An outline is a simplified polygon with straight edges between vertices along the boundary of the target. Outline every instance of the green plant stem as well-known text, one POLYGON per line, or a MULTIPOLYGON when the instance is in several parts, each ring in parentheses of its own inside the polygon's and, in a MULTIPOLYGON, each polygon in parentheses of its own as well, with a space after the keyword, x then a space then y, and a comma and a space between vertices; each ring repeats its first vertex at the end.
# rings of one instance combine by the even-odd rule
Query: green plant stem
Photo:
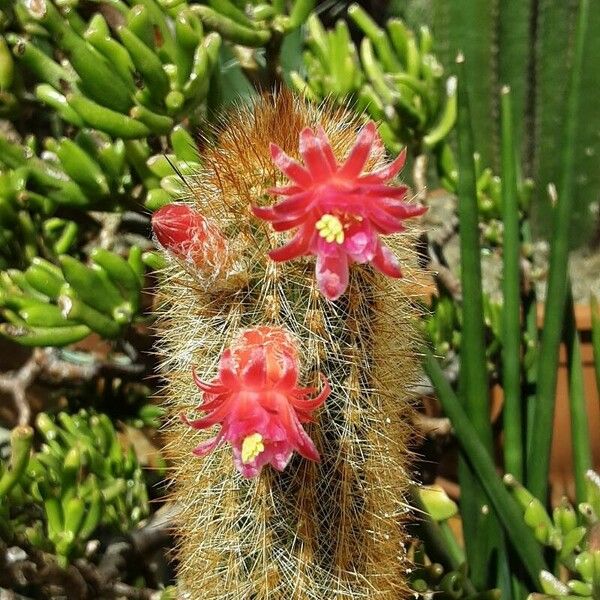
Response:
MULTIPOLYGON (((466 300, 463 304, 463 320, 460 377, 459 387, 461 400, 487 453, 491 455, 493 443, 489 412, 489 393, 486 361, 479 232, 479 218, 477 204, 476 179, 474 160, 474 150, 468 93, 466 84, 464 59, 460 55, 457 61, 458 87, 458 164, 459 168, 458 191, 458 209, 460 236, 462 295, 466 300)), ((474 583, 479 589, 489 584, 490 560, 497 537, 493 533, 498 527, 494 516, 485 510, 486 499, 484 491, 478 483, 468 463, 461 459, 459 471, 464 520, 466 546, 474 583)))
POLYGON ((588 21, 590 0, 580 0, 570 91, 566 118, 563 161, 558 201, 554 211, 554 219, 544 323, 538 366, 538 384, 536 396, 535 421, 528 459, 528 488, 537 497, 545 503, 548 486, 548 475, 553 428, 553 423, 558 365, 558 355, 566 298, 570 224, 573 205, 575 158, 575 143, 577 131, 577 114, 580 101, 581 75, 583 59, 583 47, 588 21))
POLYGON ((463 74, 463 82, 468 90, 472 101, 472 105, 470 113, 476 147, 482 158, 483 166, 494 166, 497 148, 497 136, 496 121, 489 116, 494 113, 496 99, 494 61, 496 26, 495 11, 490 7, 490 3, 477 0, 463 0, 459 2, 436 2, 436 4, 448 4, 447 13, 450 20, 448 30, 451 51, 464 53, 468 66, 467 72, 463 74))
POLYGON ((517 141, 515 148, 518 159, 522 156, 523 146, 521 142, 524 138, 525 122, 527 111, 527 103, 530 81, 530 74, 529 70, 533 52, 531 24, 531 19, 533 4, 532 0, 500 0, 498 7, 498 46, 500 50, 498 54, 498 71, 499 83, 510 86, 512 102, 514 108, 512 125, 513 139, 517 141))
POLYGON ((458 152, 459 175, 458 184, 458 209, 461 251, 461 279, 464 302, 463 307, 463 320, 461 358, 460 390, 463 401, 473 424, 489 453, 492 447, 492 434, 489 416, 488 381, 485 354, 485 342, 480 247, 479 218, 477 204, 476 177, 473 157, 474 151, 469 114, 469 104, 466 87, 464 83, 464 62, 459 58, 458 66, 459 70, 458 93, 459 103, 458 126, 459 135, 458 152))
POLYGON ((573 460, 573 468, 577 502, 581 503, 587 501, 587 494, 585 474, 592 466, 592 461, 587 409, 584 385, 580 340, 576 325, 572 295, 569 292, 566 306, 564 334, 567 349, 569 380, 569 400, 571 427, 571 436, 573 460))
MULTIPOLYGON (((466 559, 463 549, 459 544, 448 522, 444 521, 439 524, 440 531, 446 547, 452 558, 453 563, 459 566, 464 564, 466 559)), ((452 567, 455 569, 459 567, 452 567)))
POLYGON ((518 197, 516 167, 516 153, 513 133, 514 129, 511 92, 509 87, 502 89, 501 106, 501 148, 502 170, 502 195, 504 231, 503 238, 503 286, 502 361, 504 404, 504 452, 505 470, 522 482, 523 476, 523 445, 520 367, 521 359, 520 284, 520 243, 518 197))
POLYGON ((539 573, 546 568, 541 549, 524 521, 520 510, 505 488, 497 473, 493 462, 464 409, 454 393, 435 357, 427 350, 425 356, 425 370, 435 388, 444 411, 451 421, 462 449, 497 513, 515 550, 535 585, 540 591, 539 573))

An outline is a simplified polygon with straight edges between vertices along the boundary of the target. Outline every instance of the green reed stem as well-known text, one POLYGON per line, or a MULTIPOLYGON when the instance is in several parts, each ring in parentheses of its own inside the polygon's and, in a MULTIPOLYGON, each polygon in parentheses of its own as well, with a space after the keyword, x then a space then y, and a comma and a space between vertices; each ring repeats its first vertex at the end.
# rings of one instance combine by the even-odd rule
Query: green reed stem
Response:
POLYGON ((506 489, 497 473, 493 462, 470 419, 453 391, 436 359, 430 352, 426 351, 424 367, 435 389, 446 416, 451 420, 458 440, 465 455, 500 519, 515 550, 536 587, 540 589, 539 573, 546 568, 541 549, 523 519, 521 511, 506 489))
POLYGON ((546 297, 546 307, 538 367, 538 384, 536 396, 535 425, 528 456, 528 489, 542 501, 546 501, 555 401, 555 394, 558 366, 558 353, 561 336, 567 289, 567 275, 570 225, 573 208, 573 199, 575 180, 575 143, 577 131, 577 118, 580 99, 584 42, 588 21, 590 0, 580 0, 571 82, 567 108, 561 178, 557 206, 555 207, 548 282, 546 297))
POLYGON ((502 354, 504 405, 504 450, 505 470, 521 481, 523 476, 523 446, 521 388, 521 333, 520 310, 520 242, 518 196, 516 172, 516 152, 513 133, 514 129, 511 95, 509 86, 502 89, 501 104, 501 143, 503 222, 504 226, 503 243, 503 303, 502 354))
POLYGON ((486 359, 482 283, 480 237, 473 141, 469 116, 469 104, 467 89, 464 83, 464 63, 461 59, 458 63, 459 71, 458 93, 459 103, 458 130, 459 134, 458 153, 459 174, 458 185, 458 210, 460 234, 461 268, 461 278, 463 302, 463 325, 462 330, 460 387, 461 397, 473 423, 487 449, 491 453, 492 443, 492 434, 489 413, 489 392, 486 359))
MULTIPOLYGON (((483 308, 480 239, 472 126, 464 58, 460 55, 457 61, 458 89, 458 117, 457 121, 459 178, 458 183, 458 211, 460 232, 461 278, 463 300, 463 317, 460 377, 460 397, 480 440, 490 456, 492 451, 492 435, 489 412, 489 392, 487 371, 483 308)), ((495 517, 485 511, 486 497, 469 464, 462 459, 459 468, 466 546, 474 584, 479 588, 489 584, 490 558, 497 541, 493 531, 499 529, 495 517)))
POLYGON ((568 360, 569 384, 569 401, 571 425, 571 436, 573 460, 573 466, 577 503, 587 501, 587 495, 585 473, 591 468, 593 463, 592 458, 588 422, 587 405, 585 395, 583 370, 580 341, 575 319, 573 299, 569 291, 566 305, 564 334, 568 360))

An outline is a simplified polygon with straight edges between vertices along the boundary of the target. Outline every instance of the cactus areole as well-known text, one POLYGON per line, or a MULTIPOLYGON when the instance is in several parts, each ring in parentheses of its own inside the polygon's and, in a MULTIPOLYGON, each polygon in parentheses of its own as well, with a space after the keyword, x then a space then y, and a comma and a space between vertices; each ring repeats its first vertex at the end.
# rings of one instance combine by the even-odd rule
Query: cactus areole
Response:
POLYGON ((233 111, 202 151, 200 171, 185 180, 190 198, 157 210, 153 218, 154 235, 169 259, 159 277, 159 350, 166 384, 164 398, 171 419, 165 431, 173 470, 173 498, 181 508, 176 524, 182 597, 222 600, 316 598, 403 598, 407 593, 404 521, 407 511, 411 391, 417 377, 417 304, 411 299, 416 263, 413 231, 408 221, 424 211, 406 200, 406 187, 391 184, 405 157, 387 160, 374 125, 339 108, 312 106, 286 93, 259 98, 254 105, 233 111))

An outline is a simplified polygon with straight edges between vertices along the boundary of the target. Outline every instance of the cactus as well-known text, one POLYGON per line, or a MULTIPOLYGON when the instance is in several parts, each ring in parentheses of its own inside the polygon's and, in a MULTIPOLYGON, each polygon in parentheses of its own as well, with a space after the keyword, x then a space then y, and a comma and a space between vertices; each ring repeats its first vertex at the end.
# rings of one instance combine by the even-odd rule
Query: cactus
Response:
MULTIPOLYGON (((225 348, 231 347, 232 356, 239 356, 240 331, 260 325, 283 327, 301 355, 301 379, 317 385, 319 371, 329 382, 332 392, 308 429, 322 458, 319 464, 294 458, 282 475, 265 467, 260 475, 248 481, 235 474, 229 453, 220 448, 206 455, 218 441, 192 434, 176 417, 167 427, 168 449, 175 465, 173 498, 183 506, 178 522, 181 589, 194 597, 212 598, 267 597, 371 597, 375 594, 390 598, 406 589, 403 520, 407 484, 409 388, 416 374, 414 308, 406 281, 376 276, 368 266, 353 265, 347 292, 333 304, 318 293, 311 261, 270 262, 266 253, 282 240, 248 211, 252 205, 265 202, 268 189, 280 180, 268 154, 271 141, 295 156, 301 128, 320 125, 330 139, 338 161, 348 150, 360 121, 339 109, 318 109, 282 94, 235 113, 224 125, 215 144, 204 150, 200 175, 188 181, 194 193, 192 202, 204 217, 185 216, 187 226, 170 236, 164 218, 154 224, 158 239, 166 246, 169 262, 161 281, 163 372, 169 382, 164 393, 171 415, 189 414, 197 403, 192 368, 201 379, 209 378, 225 348), (223 235, 229 249, 216 270, 211 262, 216 235, 223 235), (203 218, 222 232, 218 234, 204 228, 203 218), (192 253, 187 238, 201 245, 192 253), (200 440, 196 453, 205 455, 201 461, 191 453, 200 440)), ((386 237, 395 253, 401 253, 408 275, 411 263, 410 235, 386 237)), ((237 466, 249 477, 244 460, 261 453, 262 441, 253 438, 238 449, 237 466)), ((203 391, 215 390, 226 384, 223 376, 209 384, 196 380, 203 391)), ((198 420, 197 428, 205 428, 212 421, 198 420)), ((183 209, 170 218, 185 218, 183 209)), ((312 445, 305 440, 303 453, 312 445)))

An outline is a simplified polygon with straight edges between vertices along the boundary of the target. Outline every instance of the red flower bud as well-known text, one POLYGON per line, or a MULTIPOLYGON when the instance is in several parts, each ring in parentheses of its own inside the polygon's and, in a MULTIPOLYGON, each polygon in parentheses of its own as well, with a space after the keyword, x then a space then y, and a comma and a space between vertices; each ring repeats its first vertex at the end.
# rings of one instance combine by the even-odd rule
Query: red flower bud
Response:
POLYGON ((153 214, 152 221, 152 228, 156 239, 161 246, 178 257, 193 263, 197 266, 205 268, 207 266, 217 267, 224 263, 226 252, 226 242, 218 228, 207 221, 203 215, 185 203, 171 203, 162 207, 153 214))

